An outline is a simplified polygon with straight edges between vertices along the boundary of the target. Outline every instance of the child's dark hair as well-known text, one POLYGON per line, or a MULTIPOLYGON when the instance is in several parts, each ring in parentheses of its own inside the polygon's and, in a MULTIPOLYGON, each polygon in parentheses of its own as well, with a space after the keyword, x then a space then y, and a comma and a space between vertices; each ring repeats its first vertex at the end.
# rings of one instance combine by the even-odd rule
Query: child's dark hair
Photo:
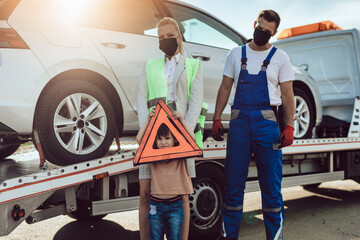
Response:
POLYGON ((166 136, 170 134, 172 134, 170 130, 166 124, 162 123, 158 129, 157 133, 156 138, 158 138, 162 136, 166 136))
POLYGON ((164 136, 168 136, 170 133, 174 139, 174 146, 178 146, 179 144, 175 137, 174 136, 171 132, 169 128, 166 124, 162 123, 158 129, 155 141, 152 148, 157 149, 156 140, 158 138, 164 136))

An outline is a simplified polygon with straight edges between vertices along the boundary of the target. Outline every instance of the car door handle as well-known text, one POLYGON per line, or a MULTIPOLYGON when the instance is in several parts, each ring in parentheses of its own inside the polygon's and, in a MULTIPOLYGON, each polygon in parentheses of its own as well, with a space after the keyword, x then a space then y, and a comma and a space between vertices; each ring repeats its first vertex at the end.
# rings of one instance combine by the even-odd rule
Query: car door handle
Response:
POLYGON ((206 55, 202 53, 194 52, 195 53, 191 53, 191 56, 196 59, 198 59, 204 61, 208 61, 212 58, 208 55, 206 55))
POLYGON ((126 47, 126 45, 119 43, 109 42, 101 41, 101 44, 106 47, 120 49, 122 49, 126 47))

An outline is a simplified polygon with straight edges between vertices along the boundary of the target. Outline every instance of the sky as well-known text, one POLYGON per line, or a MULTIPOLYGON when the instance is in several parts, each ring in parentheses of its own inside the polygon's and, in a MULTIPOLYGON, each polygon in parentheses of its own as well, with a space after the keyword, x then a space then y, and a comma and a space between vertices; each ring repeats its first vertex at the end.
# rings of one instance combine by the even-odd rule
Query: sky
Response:
POLYGON ((180 0, 183 2, 190 4, 206 11, 213 15, 232 27, 247 38, 252 38, 253 30, 253 24, 261 10, 266 9, 272 9, 279 13, 281 20, 277 35, 269 41, 275 41, 275 39, 283 29, 329 20, 333 22, 344 29, 360 28, 360 0, 302 0, 298 1, 290 0, 221 0, 180 0))

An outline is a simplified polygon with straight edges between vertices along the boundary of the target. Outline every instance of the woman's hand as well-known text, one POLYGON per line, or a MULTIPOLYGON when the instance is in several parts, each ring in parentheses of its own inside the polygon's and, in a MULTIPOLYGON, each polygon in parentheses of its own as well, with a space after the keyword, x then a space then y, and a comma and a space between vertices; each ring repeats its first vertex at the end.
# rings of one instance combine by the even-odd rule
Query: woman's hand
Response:
POLYGON ((176 111, 173 112, 173 117, 178 120, 179 120, 182 125, 183 125, 185 129, 190 135, 193 139, 194 140, 196 140, 196 137, 193 131, 194 130, 190 128, 190 127, 186 122, 183 116, 180 112, 176 111))
POLYGON ((152 117, 156 114, 155 109, 154 107, 150 112, 148 116, 148 119, 152 119, 150 118, 152 117))
POLYGON ((176 111, 173 112, 173 117, 181 122, 183 122, 184 118, 180 112, 176 111))

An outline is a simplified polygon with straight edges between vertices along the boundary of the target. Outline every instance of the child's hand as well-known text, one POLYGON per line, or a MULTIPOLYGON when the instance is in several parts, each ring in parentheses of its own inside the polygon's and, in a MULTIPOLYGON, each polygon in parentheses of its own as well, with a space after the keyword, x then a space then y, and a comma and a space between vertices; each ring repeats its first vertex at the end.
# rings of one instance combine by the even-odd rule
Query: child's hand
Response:
POLYGON ((174 111, 173 113, 173 117, 178 120, 181 121, 185 120, 184 119, 181 113, 177 111, 174 111))
POLYGON ((154 116, 155 116, 156 112, 155 113, 155 108, 153 108, 150 113, 149 112, 148 119, 149 119, 154 116))

